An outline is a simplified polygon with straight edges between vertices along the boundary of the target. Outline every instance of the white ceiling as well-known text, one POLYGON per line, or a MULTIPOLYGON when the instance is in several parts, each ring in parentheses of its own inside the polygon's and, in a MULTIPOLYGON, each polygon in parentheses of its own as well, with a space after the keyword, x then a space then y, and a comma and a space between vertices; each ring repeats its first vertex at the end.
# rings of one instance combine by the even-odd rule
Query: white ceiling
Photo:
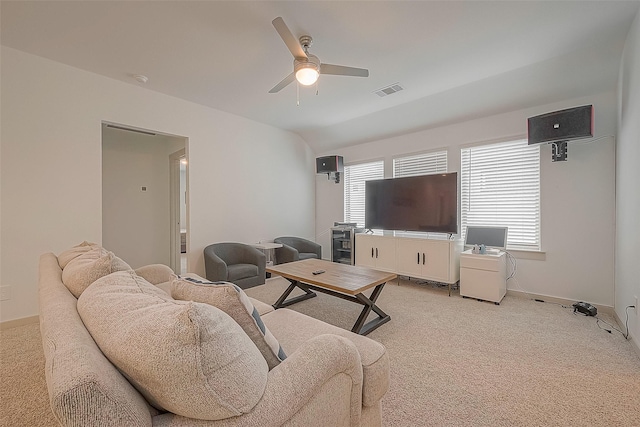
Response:
POLYGON ((141 85, 131 76, 142 73, 150 79, 144 87, 299 133, 317 154, 337 148, 459 121, 595 93, 616 88, 619 62, 626 34, 640 5, 640 1, 535 1, 531 2, 429 1, 121 1, 1 1, 1 44, 132 84, 141 85), (369 78, 321 75, 316 96, 314 88, 300 88, 300 106, 296 105, 296 83, 273 95, 267 92, 293 70, 292 57, 270 22, 280 15, 296 37, 307 33, 315 39, 310 51, 324 62, 370 69, 369 78), (382 99, 372 92, 397 82, 406 89, 382 99))

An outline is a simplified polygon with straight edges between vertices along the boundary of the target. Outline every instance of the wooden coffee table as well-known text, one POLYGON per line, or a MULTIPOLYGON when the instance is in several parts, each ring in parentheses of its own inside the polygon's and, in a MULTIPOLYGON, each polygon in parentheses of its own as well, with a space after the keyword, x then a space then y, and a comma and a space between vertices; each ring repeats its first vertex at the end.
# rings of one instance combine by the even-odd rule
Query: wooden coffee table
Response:
POLYGON ((353 327, 352 332, 365 335, 390 320, 390 316, 382 311, 375 303, 386 282, 395 279, 398 275, 368 268, 337 263, 316 259, 308 259, 299 261, 267 267, 265 271, 285 277, 291 284, 279 298, 273 306, 276 310, 316 296, 313 290, 334 296, 363 305, 363 309, 353 327), (302 289, 305 294, 287 299, 291 293, 296 287, 302 289), (365 324, 367 318, 372 310, 378 317, 365 324), (364 296, 363 291, 374 287, 370 297, 364 296), (314 275, 313 271, 323 270, 323 273, 314 275))

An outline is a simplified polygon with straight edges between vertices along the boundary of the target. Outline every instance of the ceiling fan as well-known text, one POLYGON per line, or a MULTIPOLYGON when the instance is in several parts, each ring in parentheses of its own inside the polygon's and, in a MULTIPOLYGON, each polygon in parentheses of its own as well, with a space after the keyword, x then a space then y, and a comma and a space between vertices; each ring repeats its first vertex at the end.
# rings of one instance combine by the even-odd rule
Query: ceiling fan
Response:
POLYGON ((281 17, 276 17, 272 23, 294 58, 294 71, 268 92, 271 93, 276 93, 291 83, 296 80, 301 84, 307 86, 314 84, 317 80, 320 74, 344 75, 345 76, 368 77, 370 72, 366 69, 321 63, 318 57, 307 52, 312 43, 312 36, 304 35, 297 39, 293 35, 281 17))

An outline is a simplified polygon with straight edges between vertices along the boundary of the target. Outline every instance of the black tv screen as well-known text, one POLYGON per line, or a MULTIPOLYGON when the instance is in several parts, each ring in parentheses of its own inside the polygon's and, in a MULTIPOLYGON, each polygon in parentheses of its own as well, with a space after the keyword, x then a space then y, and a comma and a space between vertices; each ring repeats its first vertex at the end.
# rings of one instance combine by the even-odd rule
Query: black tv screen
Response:
POLYGON ((365 228, 402 231, 436 232, 458 234, 458 217, 457 172, 448 173, 366 181, 365 186, 365 228))

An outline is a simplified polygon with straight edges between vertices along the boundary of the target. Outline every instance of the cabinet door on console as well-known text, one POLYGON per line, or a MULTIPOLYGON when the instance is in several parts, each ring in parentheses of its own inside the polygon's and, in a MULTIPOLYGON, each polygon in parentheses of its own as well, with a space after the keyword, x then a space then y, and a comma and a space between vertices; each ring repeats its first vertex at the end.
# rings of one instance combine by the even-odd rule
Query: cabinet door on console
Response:
POLYGON ((375 267, 378 270, 392 272, 396 272, 396 242, 395 238, 383 236, 378 238, 376 246, 377 251, 377 255, 375 267))
POLYGON ((449 272, 450 245, 449 241, 444 241, 416 238, 397 238, 398 270, 398 274, 403 275, 430 280, 439 281, 447 283, 450 281, 449 272))
POLYGON ((423 273, 424 277, 433 280, 447 283, 452 280, 449 276, 450 256, 451 245, 449 241, 444 241, 430 240, 424 242, 423 248, 425 255, 425 263, 423 266, 423 273))
POLYGON ((394 237, 360 234, 356 234, 355 261, 356 265, 368 267, 384 271, 395 272, 396 266, 396 243, 394 237))
POLYGON ((375 236, 373 236, 362 234, 356 234, 355 259, 355 264, 361 266, 375 268, 375 242, 376 244, 375 236))
MULTIPOLYGON (((423 244, 420 239, 406 238, 399 238, 397 241, 397 258, 398 274, 413 277, 421 277, 423 268, 422 266, 424 250, 423 249, 423 244)), ((426 262, 426 253, 424 256, 426 262)))

